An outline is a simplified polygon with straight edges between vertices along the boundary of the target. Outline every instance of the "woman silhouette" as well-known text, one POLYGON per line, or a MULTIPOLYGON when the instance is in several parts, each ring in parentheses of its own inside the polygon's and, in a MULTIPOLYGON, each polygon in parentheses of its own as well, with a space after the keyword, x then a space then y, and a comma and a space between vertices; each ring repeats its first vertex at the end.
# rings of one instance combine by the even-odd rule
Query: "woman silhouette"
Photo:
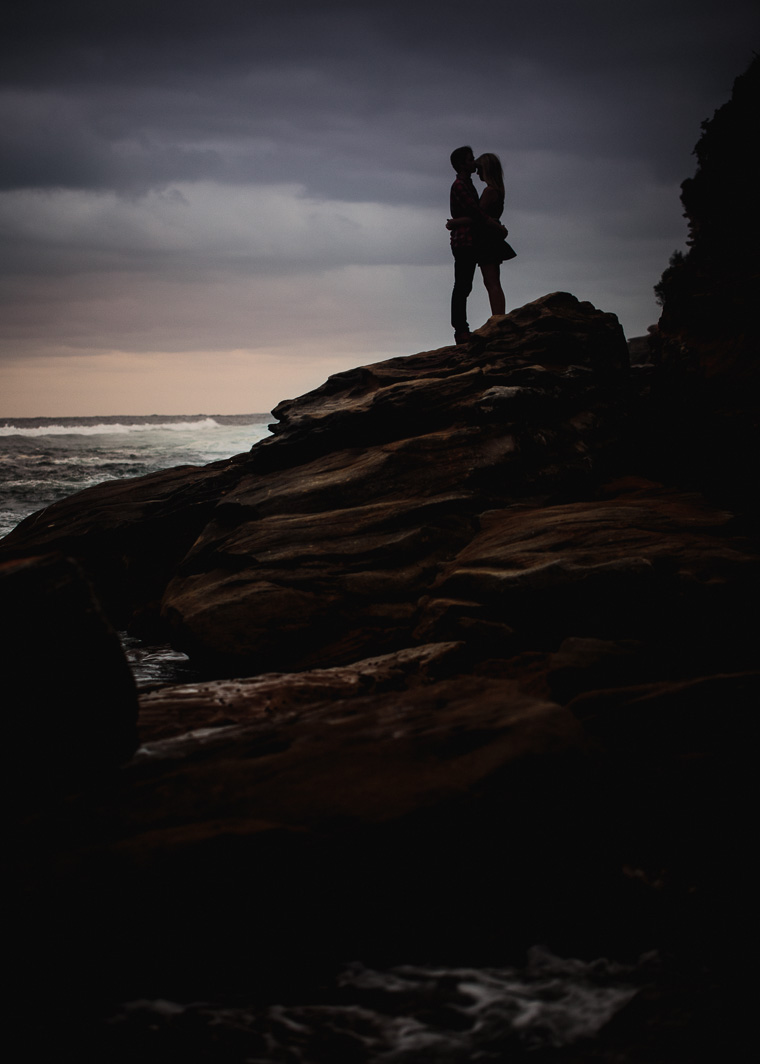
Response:
MULTIPOLYGON (((475 235, 476 258, 481 271, 488 296, 492 315, 505 314, 505 298, 500 279, 500 263, 514 254, 505 242, 506 230, 500 231, 481 225, 475 235)), ((503 211, 505 198, 502 166, 497 155, 490 153, 483 153, 475 161, 477 175, 486 185, 480 197, 480 207, 492 218, 498 222, 503 211)), ((471 218, 450 218, 446 228, 471 223, 471 218)))
MULTIPOLYGON (((507 250, 503 236, 489 230, 482 233, 477 243, 477 259, 488 295, 492 314, 505 314, 505 298, 500 279, 500 263, 506 258, 507 250)), ((502 217, 505 197, 502 166, 497 155, 485 152, 476 159, 476 171, 480 180, 484 181, 486 186, 480 197, 480 204, 484 211, 497 221, 502 217)))

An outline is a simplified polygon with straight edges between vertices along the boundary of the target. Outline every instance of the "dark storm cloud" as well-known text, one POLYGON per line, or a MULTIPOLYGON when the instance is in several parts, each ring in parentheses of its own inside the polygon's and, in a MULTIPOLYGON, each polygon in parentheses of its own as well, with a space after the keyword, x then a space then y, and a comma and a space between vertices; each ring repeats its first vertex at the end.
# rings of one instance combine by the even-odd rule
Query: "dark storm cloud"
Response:
MULTIPOLYGON (((45 3, 33 0, 11 13, 0 56, 2 155, 1 188, 114 189, 139 193, 176 182, 208 179, 227 183, 297 181, 311 194, 354 200, 430 203, 453 140, 467 139, 502 150, 510 147, 622 158, 648 157, 673 178, 671 144, 674 120, 725 96, 737 72, 737 36, 747 35, 747 62, 751 56, 752 2, 648 1, 630 6, 592 0, 545 0, 532 3, 484 2, 343 2, 227 0, 220 2, 45 3)), ((694 127, 683 131, 684 143, 694 143, 694 127)))

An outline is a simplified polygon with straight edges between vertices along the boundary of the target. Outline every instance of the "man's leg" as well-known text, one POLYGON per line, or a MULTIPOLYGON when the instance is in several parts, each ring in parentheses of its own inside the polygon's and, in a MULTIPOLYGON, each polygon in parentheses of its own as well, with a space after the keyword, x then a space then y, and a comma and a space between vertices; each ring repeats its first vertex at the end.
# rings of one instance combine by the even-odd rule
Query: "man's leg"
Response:
POLYGON ((474 250, 470 248, 457 248, 452 250, 454 255, 454 285, 451 301, 451 323, 455 333, 455 339, 469 337, 469 328, 467 320, 467 299, 472 290, 476 261, 474 250))

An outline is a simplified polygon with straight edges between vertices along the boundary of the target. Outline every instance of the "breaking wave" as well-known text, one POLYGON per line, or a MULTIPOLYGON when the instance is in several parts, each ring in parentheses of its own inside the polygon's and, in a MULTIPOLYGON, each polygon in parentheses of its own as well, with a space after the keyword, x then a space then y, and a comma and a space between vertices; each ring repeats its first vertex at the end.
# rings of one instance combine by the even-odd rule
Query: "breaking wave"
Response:
POLYGON ((70 418, 5 418, 0 421, 0 536, 8 532, 24 518, 60 499, 100 482, 138 476, 182 465, 202 465, 247 451, 269 433, 270 414, 241 415, 191 415, 101 416, 70 418))
POLYGON ((538 1050, 558 1049, 591 1038, 636 995, 657 960, 654 954, 641 958, 637 965, 625 965, 602 958, 590 962, 557 957, 538 946, 529 952, 526 967, 459 967, 403 965, 382 970, 356 963, 346 966, 328 995, 313 1003, 250 1005, 239 1002, 181 1002, 159 999, 126 1002, 108 1023, 114 1037, 133 1054, 129 1059, 157 1060, 153 1053, 160 1046, 180 1051, 186 1040, 201 1060, 213 1048, 216 1060, 254 1064, 320 1064, 326 1061, 379 1062, 386 1064, 467 1064, 471 1061, 518 1061, 538 1050))

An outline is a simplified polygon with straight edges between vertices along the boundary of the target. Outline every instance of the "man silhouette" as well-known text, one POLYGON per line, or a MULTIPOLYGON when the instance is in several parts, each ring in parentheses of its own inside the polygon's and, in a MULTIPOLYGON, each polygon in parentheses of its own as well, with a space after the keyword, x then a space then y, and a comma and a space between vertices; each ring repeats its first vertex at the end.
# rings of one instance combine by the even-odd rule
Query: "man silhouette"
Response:
POLYGON ((485 226, 497 227, 506 236, 506 229, 486 213, 480 206, 479 199, 471 178, 476 169, 474 153, 469 144, 456 149, 451 153, 450 161, 457 174, 450 191, 450 218, 460 220, 460 224, 448 226, 451 233, 451 246, 454 259, 454 285, 451 301, 451 323, 454 330, 456 344, 468 342, 472 339, 467 320, 467 299, 472 289, 474 275, 477 264, 477 242, 479 233, 483 232, 485 226), (461 223, 461 218, 468 218, 469 222, 461 223))

